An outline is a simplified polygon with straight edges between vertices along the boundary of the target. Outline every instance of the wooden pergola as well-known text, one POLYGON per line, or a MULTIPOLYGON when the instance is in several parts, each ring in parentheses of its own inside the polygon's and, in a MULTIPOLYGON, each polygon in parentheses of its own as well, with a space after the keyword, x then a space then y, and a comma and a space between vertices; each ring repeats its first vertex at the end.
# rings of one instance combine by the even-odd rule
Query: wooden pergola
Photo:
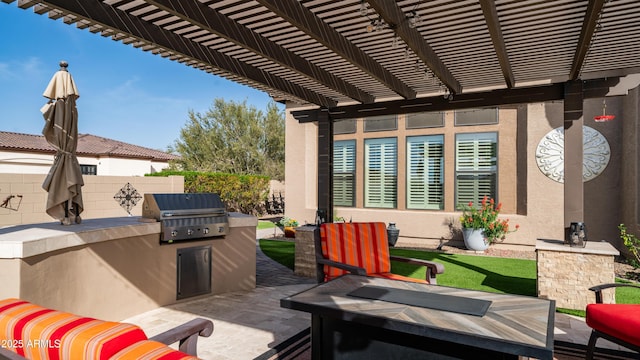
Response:
MULTIPOLYGON (((18 0, 18 6, 100 35, 269 93, 277 101, 311 105, 313 109, 292 113, 300 122, 317 121, 319 129, 318 207, 332 217, 332 127, 335 120, 368 116, 443 110, 556 100, 563 100, 565 112, 565 219, 583 219, 582 150, 582 118, 583 98, 606 96, 622 76, 640 73, 640 2, 632 0, 258 0, 18 0)), ((16 0, 1 0, 9 5, 16 0)))

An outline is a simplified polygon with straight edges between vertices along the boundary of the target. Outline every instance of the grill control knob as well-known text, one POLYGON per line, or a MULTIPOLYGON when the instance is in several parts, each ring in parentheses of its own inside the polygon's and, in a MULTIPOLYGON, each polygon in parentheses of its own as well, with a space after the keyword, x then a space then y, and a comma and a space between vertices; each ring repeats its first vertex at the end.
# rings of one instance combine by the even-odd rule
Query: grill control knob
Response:
POLYGON ((192 235, 193 233, 193 229, 187 229, 187 235, 192 235))
POLYGON ((176 237, 178 235, 178 231, 176 230, 172 230, 171 232, 171 236, 174 237, 176 237))
POLYGON ((209 228, 204 227, 202 231, 203 231, 203 234, 208 234, 209 232, 209 228))

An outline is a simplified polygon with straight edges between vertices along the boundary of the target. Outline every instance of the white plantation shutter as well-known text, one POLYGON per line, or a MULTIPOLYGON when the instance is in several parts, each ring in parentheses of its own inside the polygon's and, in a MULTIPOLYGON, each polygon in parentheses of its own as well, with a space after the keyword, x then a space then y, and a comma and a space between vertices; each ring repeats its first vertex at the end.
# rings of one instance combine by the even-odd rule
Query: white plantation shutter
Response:
POLYGON ((352 207, 354 206, 355 170, 356 143, 355 140, 348 140, 344 141, 334 141, 333 168, 333 199, 334 205, 352 207))
POLYGON ((443 209, 443 190, 444 172, 443 139, 442 135, 426 136, 411 137, 407 138, 407 209, 443 209))
POLYGON ((470 202, 478 203, 485 196, 496 199, 497 191, 497 133, 470 133, 456 135, 456 205, 466 204, 470 202))
POLYGON ((392 208, 396 208, 397 196, 397 140, 394 138, 386 138, 382 139, 365 139, 365 207, 392 208))

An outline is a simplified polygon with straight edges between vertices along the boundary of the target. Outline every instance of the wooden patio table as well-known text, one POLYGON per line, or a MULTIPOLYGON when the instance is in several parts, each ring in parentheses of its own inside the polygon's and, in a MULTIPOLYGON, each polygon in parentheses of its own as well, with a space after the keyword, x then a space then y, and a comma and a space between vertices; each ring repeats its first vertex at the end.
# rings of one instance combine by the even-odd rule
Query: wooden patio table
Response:
POLYGON ((281 300, 281 307, 312 313, 312 359, 450 359, 454 358, 471 359, 509 359, 524 356, 541 359, 553 359, 554 301, 525 296, 501 294, 385 279, 352 275, 346 275, 281 300))

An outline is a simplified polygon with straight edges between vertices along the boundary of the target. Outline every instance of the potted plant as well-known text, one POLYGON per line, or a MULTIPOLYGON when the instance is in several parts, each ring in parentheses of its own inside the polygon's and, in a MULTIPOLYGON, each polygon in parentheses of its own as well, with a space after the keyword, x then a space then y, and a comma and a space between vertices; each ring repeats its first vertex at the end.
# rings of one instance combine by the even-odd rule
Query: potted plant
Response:
POLYGON ((479 206, 474 206, 473 202, 469 202, 468 205, 462 207, 463 213, 460 218, 465 245, 468 249, 478 251, 483 251, 487 249, 489 245, 496 241, 505 239, 507 234, 518 229, 520 225, 516 225, 514 230, 509 230, 509 219, 499 219, 498 217, 502 204, 498 203, 496 207, 494 199, 485 196, 479 206))
POLYGON ((284 217, 279 221, 279 225, 282 226, 284 231, 285 237, 291 238, 295 237, 295 229, 293 229, 299 225, 299 224, 297 220, 289 218, 290 217, 284 217))

